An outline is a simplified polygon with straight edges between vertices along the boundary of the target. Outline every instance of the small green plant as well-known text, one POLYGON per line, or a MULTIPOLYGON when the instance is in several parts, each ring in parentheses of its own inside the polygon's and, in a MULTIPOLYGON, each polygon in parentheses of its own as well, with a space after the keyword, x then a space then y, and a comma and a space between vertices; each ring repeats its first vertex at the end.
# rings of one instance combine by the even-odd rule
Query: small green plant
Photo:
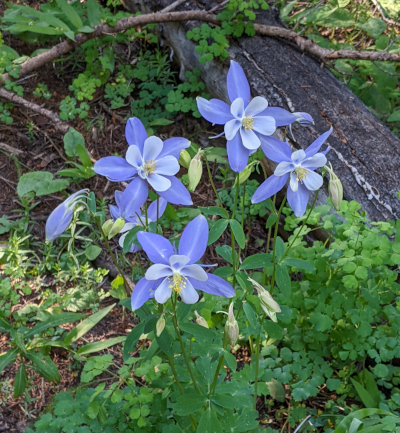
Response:
POLYGON ((51 92, 50 93, 46 84, 39 83, 36 88, 32 93, 39 98, 42 97, 43 97, 48 100, 52 97, 51 92))

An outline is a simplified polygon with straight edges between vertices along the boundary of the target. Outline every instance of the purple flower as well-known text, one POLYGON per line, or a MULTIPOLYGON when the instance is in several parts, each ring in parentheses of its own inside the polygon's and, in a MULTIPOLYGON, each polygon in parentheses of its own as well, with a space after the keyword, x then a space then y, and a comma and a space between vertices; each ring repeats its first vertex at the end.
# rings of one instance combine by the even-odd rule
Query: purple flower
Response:
POLYGON ((147 255, 150 261, 154 263, 147 271, 144 277, 136 285, 131 296, 132 309, 137 310, 149 299, 154 297, 158 303, 165 303, 171 296, 173 292, 179 295, 184 303, 193 304, 200 299, 196 289, 207 293, 230 298, 234 296, 235 292, 231 285, 219 277, 205 272, 200 265, 195 264, 203 255, 207 247, 208 235, 208 225, 205 216, 199 215, 187 225, 183 232, 180 240, 178 254, 174 249, 169 241, 160 235, 144 232, 138 232, 138 239, 147 255))
POLYGON ((309 191, 316 191, 323 185, 323 177, 313 171, 325 165, 327 161, 325 155, 329 149, 324 152, 318 153, 322 145, 332 132, 332 128, 319 137, 305 150, 300 150, 293 152, 288 142, 284 143, 276 139, 267 143, 262 143, 262 149, 266 156, 271 160, 279 163, 274 172, 274 174, 261 184, 255 192, 252 198, 252 203, 258 203, 267 199, 282 189, 290 177, 290 182, 287 192, 287 201, 297 217, 301 217, 305 212, 309 197, 309 191))
POLYGON ((83 203, 81 199, 89 192, 86 188, 75 193, 69 197, 63 202, 55 208, 48 218, 46 224, 45 230, 46 236, 46 241, 53 241, 66 231, 72 220, 74 211, 76 207, 79 203, 83 203))
POLYGON ((232 60, 227 79, 227 88, 231 106, 222 101, 215 99, 208 101, 202 97, 197 97, 197 105, 200 113, 205 119, 214 124, 224 125, 224 131, 227 141, 227 148, 229 163, 232 169, 237 172, 241 172, 247 164, 249 156, 256 151, 264 140, 268 140, 278 126, 286 126, 300 119, 304 113, 291 113, 279 107, 268 107, 267 99, 257 96, 250 101, 250 87, 242 67, 232 60))
MULTIPOLYGON (((122 249, 123 247, 125 238, 130 230, 136 226, 142 226, 146 224, 146 216, 140 212, 140 208, 138 213, 139 214, 132 218, 126 219, 126 223, 120 232, 122 235, 119 239, 119 244, 122 249)), ((157 202, 158 200, 158 217, 160 218, 163 214, 167 206, 168 202, 162 198, 161 198, 151 203, 148 209, 147 216, 147 221, 148 223, 157 221, 157 202)), ((133 244, 128 252, 135 253, 141 250, 141 247, 133 244)), ((114 220, 115 219, 113 214, 112 216, 114 220)))
POLYGON ((94 166, 95 173, 106 176, 108 180, 115 182, 131 181, 123 194, 130 196, 130 201, 138 208, 143 205, 148 195, 148 184, 163 198, 172 204, 191 205, 192 201, 189 193, 182 183, 174 176, 180 169, 178 159, 181 150, 190 146, 190 142, 186 139, 180 137, 167 139, 163 144, 161 139, 154 136, 148 137, 142 122, 137 118, 130 118, 127 123, 125 133, 129 146, 125 159, 121 157, 111 156, 100 159, 94 166))

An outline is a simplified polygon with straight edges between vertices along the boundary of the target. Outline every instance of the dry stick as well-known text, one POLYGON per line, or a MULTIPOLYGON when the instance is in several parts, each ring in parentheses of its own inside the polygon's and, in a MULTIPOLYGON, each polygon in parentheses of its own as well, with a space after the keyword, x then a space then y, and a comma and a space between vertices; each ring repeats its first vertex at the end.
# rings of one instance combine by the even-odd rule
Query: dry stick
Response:
MULTIPOLYGON (((95 27, 94 32, 88 34, 84 33, 75 34, 75 42, 68 40, 64 41, 45 52, 28 60, 22 64, 19 73, 20 77, 25 76, 44 64, 51 62, 91 39, 99 37, 103 34, 115 34, 135 27, 153 23, 185 21, 194 20, 206 22, 219 26, 221 22, 214 14, 203 11, 185 11, 181 12, 161 12, 137 16, 132 16, 119 20, 114 27, 104 24, 95 27)), ((341 50, 337 51, 323 48, 319 46, 315 43, 300 36, 292 30, 279 27, 254 24, 254 29, 258 34, 273 37, 279 37, 294 43, 302 50, 308 52, 323 61, 331 59, 344 59, 400 62, 400 55, 395 53, 363 51, 341 50)), ((0 85, 4 84, 5 80, 11 79, 10 75, 7 73, 1 76, 0 81, 0 85)))
POLYGON ((61 133, 65 134, 69 130, 69 125, 61 120, 57 114, 51 111, 41 107, 34 103, 30 102, 19 96, 14 93, 10 92, 3 88, 0 88, 0 98, 4 99, 17 104, 23 106, 36 112, 46 117, 51 120, 54 124, 56 130, 61 133))

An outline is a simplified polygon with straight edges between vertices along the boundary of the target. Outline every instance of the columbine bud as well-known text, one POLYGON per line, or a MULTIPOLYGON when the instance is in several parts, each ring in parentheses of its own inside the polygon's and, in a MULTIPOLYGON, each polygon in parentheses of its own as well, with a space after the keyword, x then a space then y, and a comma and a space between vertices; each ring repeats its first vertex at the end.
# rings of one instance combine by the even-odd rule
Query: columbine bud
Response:
POLYGON ((281 312, 280 306, 273 299, 269 292, 266 290, 258 283, 254 280, 250 278, 247 279, 252 283, 254 287, 257 291, 260 304, 264 312, 270 317, 272 321, 277 322, 276 313, 281 312))
POLYGON ((233 313, 233 309, 234 303, 232 302, 229 307, 229 311, 227 320, 225 326, 225 331, 229 341, 233 347, 236 343, 239 337, 239 327, 237 322, 233 313))
POLYGON ((162 315, 157 322, 156 327, 156 336, 159 337, 163 331, 165 327, 166 322, 165 321, 164 316, 162 315))
POLYGON ((332 166, 328 167, 329 166, 325 166, 325 169, 329 172, 330 176, 330 180, 328 186, 329 196, 336 211, 340 211, 340 205, 343 199, 343 188, 341 182, 334 172, 333 171, 332 166))
POLYGON ((201 316, 196 312, 198 311, 194 311, 194 312, 196 316, 196 322, 197 324, 206 328, 209 328, 207 321, 201 316))
POLYGON ((103 233, 104 231, 105 236, 108 236, 114 223, 115 222, 111 219, 106 221, 105 221, 102 227, 103 233))
POLYGON ((239 185, 246 181, 249 177, 252 171, 250 165, 249 165, 245 167, 244 170, 239 173, 239 176, 237 176, 235 182, 233 186, 235 188, 239 185))
POLYGON ((121 217, 122 218, 119 218, 115 221, 110 230, 108 235, 108 239, 110 239, 119 233, 124 226, 125 224, 125 219, 121 217))
POLYGON ((191 158, 189 153, 184 149, 180 152, 179 160, 178 161, 181 166, 187 169, 188 169, 191 162, 191 158))
POLYGON ((188 190, 192 192, 195 190, 201 178, 203 170, 203 165, 201 160, 203 152, 202 150, 199 150, 195 157, 191 160, 188 171, 188 175, 189 181, 188 190))

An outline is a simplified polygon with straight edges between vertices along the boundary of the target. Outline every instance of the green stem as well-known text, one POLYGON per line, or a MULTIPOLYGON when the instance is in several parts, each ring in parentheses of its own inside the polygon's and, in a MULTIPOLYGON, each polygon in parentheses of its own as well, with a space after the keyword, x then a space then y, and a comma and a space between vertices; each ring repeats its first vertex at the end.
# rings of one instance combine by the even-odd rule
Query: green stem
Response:
POLYGON ((256 342, 255 365, 255 372, 254 393, 254 410, 256 410, 257 395, 258 383, 259 362, 259 352, 261 333, 261 328, 262 324, 266 317, 266 315, 264 315, 264 316, 260 323, 260 330, 257 336, 256 342))
POLYGON ((147 230, 148 228, 148 214, 147 199, 144 204, 145 204, 145 211, 146 225, 147 230))
POLYGON ((95 221, 98 227, 102 237, 106 245, 106 247, 111 256, 112 260, 114 264, 117 268, 120 274, 124 281, 125 288, 128 296, 130 296, 131 292, 130 287, 126 279, 124 274, 117 261, 113 252, 112 251, 107 238, 102 228, 102 226, 97 216, 94 216, 95 221))
MULTIPOLYGON (((224 358, 224 355, 222 354, 219 360, 217 368, 215 372, 214 378, 210 388, 210 394, 214 396, 216 384, 219 376, 219 372, 222 366, 224 358)), ((224 330, 223 343, 223 348, 225 351, 225 349, 227 342, 227 338, 226 333, 224 330)))
POLYGON ((273 272, 271 280, 271 292, 274 286, 275 278, 276 265, 275 260, 276 240, 278 231, 279 221, 280 215, 283 209, 284 205, 286 201, 286 194, 285 196, 278 211, 277 218, 275 225, 274 233, 273 246, 273 256, 272 260, 273 266, 273 272))
POLYGON ((158 233, 158 229, 159 215, 159 197, 157 197, 157 212, 156 216, 157 214, 156 219, 156 233, 158 233))
MULTIPOLYGON (((242 205, 242 209, 241 226, 243 230, 244 224, 244 218, 245 200, 245 195, 246 181, 244 181, 243 196, 242 205)), ((236 265, 236 269, 238 269, 240 264, 241 248, 239 245, 238 254, 238 260, 236 265)))
POLYGON ((284 259, 290 250, 294 243, 296 241, 307 222, 315 205, 318 195, 319 191, 319 189, 316 194, 313 202, 309 212, 300 229, 295 236, 293 240, 284 254, 280 260, 279 263, 281 263, 284 259))
POLYGON ((228 213, 223 206, 222 202, 216 189, 214 183, 212 179, 212 176, 207 158, 205 158, 206 165, 208 173, 208 174, 212 188, 217 198, 221 208, 224 213, 226 218, 229 219, 229 215, 228 213))
MULTIPOLYGON (((266 254, 270 253, 269 252, 269 248, 272 230, 272 225, 271 225, 268 230, 267 242, 266 247, 266 254)), ((273 213, 277 214, 276 213, 275 203, 276 201, 276 194, 275 194, 272 202, 271 198, 270 201, 273 213)), ((266 268, 263 269, 262 283, 263 287, 265 285, 266 277, 266 268)))
MULTIPOLYGON (((235 287, 236 281, 236 273, 237 265, 235 257, 235 239, 234 234, 232 228, 231 229, 231 237, 232 253, 232 257, 233 277, 232 286, 235 287)), ((232 221, 235 217, 239 193, 239 173, 238 173, 236 178, 236 182, 237 184, 235 196, 234 207, 232 213, 232 221)))
POLYGON ((191 368, 190 363, 185 350, 185 346, 181 337, 179 328, 176 317, 176 295, 175 297, 175 302, 171 297, 173 311, 173 315, 172 319, 175 330, 181 347, 182 354, 184 358, 188 371, 193 383, 195 389, 198 394, 203 394, 198 385, 191 368))
MULTIPOLYGON (((173 358, 168 356, 168 360, 173 374, 179 390, 182 396, 184 394, 183 388, 179 380, 175 367, 174 360, 173 358)), ((196 431, 197 429, 197 423, 192 414, 190 414, 190 418, 192 423, 193 430, 196 431)))

